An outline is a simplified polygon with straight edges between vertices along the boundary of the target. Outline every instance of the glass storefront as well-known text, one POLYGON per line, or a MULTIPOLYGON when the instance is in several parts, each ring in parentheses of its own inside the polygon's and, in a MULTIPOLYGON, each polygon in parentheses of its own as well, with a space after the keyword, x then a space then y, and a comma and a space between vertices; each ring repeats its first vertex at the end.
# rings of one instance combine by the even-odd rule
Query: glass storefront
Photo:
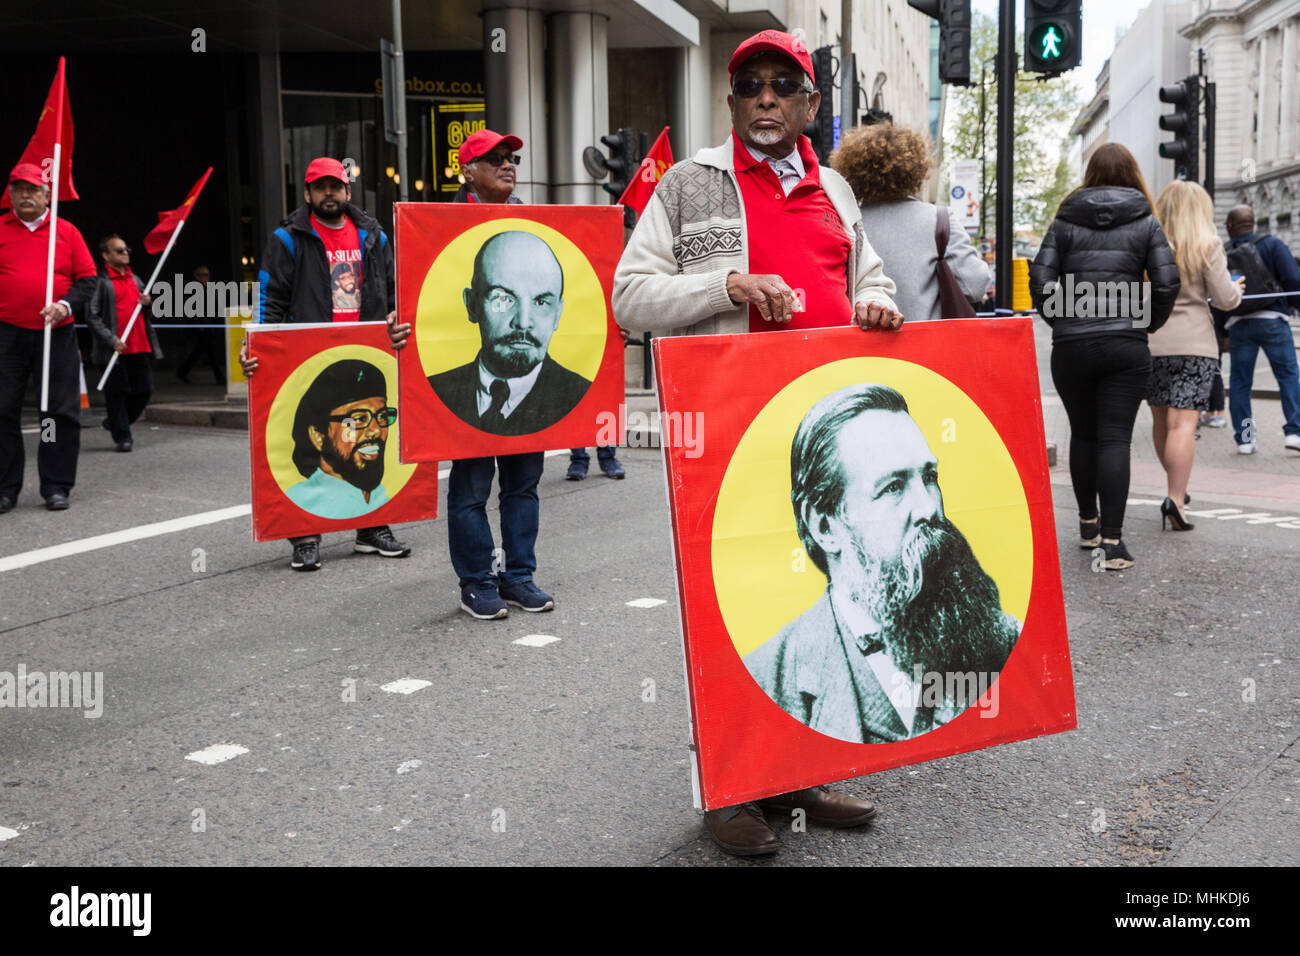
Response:
MULTIPOLYGON (((378 52, 373 55, 310 56, 282 54, 282 127, 286 205, 292 209, 301 202, 303 173, 313 157, 332 156, 353 169, 353 202, 370 211, 391 234, 393 202, 399 200, 397 148, 385 139, 380 58, 378 52)), ((466 136, 486 125, 481 76, 481 53, 407 53, 406 85, 408 201, 451 201, 460 184, 455 152, 466 136)))

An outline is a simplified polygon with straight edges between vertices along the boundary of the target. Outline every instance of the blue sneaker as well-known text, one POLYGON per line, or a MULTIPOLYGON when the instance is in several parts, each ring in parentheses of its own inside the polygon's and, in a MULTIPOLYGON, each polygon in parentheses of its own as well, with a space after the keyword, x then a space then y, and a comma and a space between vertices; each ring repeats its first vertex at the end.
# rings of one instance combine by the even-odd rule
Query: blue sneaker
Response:
POLYGON ((461 608, 476 619, 487 620, 506 618, 509 610, 497 590, 490 587, 480 587, 476 585, 468 585, 461 588, 461 608))
POLYGON ((553 610, 555 605, 552 597, 539 589, 532 581, 525 581, 512 584, 502 584, 499 595, 508 603, 529 612, 541 612, 553 610))
POLYGON ((598 463, 601 470, 608 478, 622 480, 627 472, 614 456, 606 459, 600 459, 598 463))

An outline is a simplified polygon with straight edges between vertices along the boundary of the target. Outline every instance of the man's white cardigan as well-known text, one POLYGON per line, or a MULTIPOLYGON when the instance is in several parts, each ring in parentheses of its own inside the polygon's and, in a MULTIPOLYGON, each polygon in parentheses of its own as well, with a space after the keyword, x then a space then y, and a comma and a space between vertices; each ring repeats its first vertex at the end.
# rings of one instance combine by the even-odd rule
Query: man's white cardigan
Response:
MULTIPOLYGON (((748 304, 735 305, 726 292, 726 279, 731 272, 749 273, 746 221, 733 159, 733 141, 730 137, 722 146, 700 150, 692 160, 671 166, 658 185, 626 247, 615 274, 613 305, 616 323, 631 331, 649 331, 661 334, 723 334, 749 331, 748 304)), ((820 168, 821 183, 852 242, 845 283, 849 299, 856 304, 875 302, 894 310, 895 283, 883 273, 882 261, 865 238, 860 210, 850 187, 838 173, 824 166, 820 168)), ((798 248, 788 250, 792 259, 802 253, 798 248)))

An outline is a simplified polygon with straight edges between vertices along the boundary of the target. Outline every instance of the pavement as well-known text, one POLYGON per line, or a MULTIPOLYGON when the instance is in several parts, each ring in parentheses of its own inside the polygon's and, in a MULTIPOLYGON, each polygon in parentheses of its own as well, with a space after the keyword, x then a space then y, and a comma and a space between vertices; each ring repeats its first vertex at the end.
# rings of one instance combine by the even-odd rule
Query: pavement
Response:
MULTIPOLYGON (((0 865, 490 864, 705 865, 1294 865, 1300 861, 1300 675, 1294 589, 1288 575, 1300 540, 1300 462, 1263 439, 1258 455, 1238 461, 1227 433, 1208 431, 1197 446, 1190 534, 1160 532, 1158 502, 1164 495, 1145 421, 1134 440, 1134 481, 1124 536, 1138 563, 1129 571, 1096 573, 1077 546, 1075 509, 1064 464, 1053 469, 1053 494, 1079 721, 1077 730, 873 774, 840 785, 877 801, 881 815, 861 830, 797 832, 774 814, 785 848, 771 861, 734 860, 711 845, 690 802, 685 689, 662 461, 655 449, 621 449, 628 480, 564 481, 564 452, 554 453, 542 479, 538 582, 556 597, 556 611, 481 623, 460 612, 443 519, 395 528, 415 551, 403 561, 351 554, 350 534, 327 535, 320 572, 291 572, 286 544, 250 541, 246 432, 217 428, 139 424, 134 453, 120 456, 98 428, 84 432, 80 479, 69 512, 46 513, 36 495, 33 453, 20 506, 0 521, 0 671, 82 671, 103 674, 102 716, 69 709, 0 709, 0 865)), ((1048 437, 1069 446, 1046 376, 1044 414, 1048 437)), ((1262 437, 1281 419, 1275 402, 1255 401, 1262 437)))

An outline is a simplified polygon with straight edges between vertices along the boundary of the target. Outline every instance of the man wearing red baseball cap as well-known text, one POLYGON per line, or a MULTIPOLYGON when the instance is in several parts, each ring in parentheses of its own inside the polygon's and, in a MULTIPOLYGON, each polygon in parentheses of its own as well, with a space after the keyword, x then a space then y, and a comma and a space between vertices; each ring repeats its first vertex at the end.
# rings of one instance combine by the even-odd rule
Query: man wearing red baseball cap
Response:
POLYGON ((524 144, 518 136, 499 134, 483 128, 467 137, 458 150, 459 164, 464 182, 453 201, 476 203, 521 203, 520 199, 513 194, 516 184, 516 170, 521 158, 516 153, 524 144))
POLYGON ((8 183, 12 209, 0 214, 0 514, 13 509, 24 481, 25 451, 20 425, 23 397, 29 379, 42 376, 45 326, 52 326, 49 373, 49 408, 40 410, 42 431, 37 453, 40 492, 49 510, 67 510, 71 488, 75 485, 80 439, 80 360, 71 312, 84 306, 96 287, 96 268, 82 235, 65 217, 58 218, 54 265, 53 304, 46 304, 49 235, 49 193, 40 166, 22 162, 11 171, 8 183))
MULTIPOLYGON (((727 141, 667 170, 640 219, 616 270, 613 303, 616 321, 625 329, 663 334, 717 334, 840 326, 855 323, 865 330, 900 328, 903 321, 892 298, 895 288, 864 235, 859 206, 848 184, 830 168, 821 167, 803 130, 820 108, 811 55, 801 39, 786 33, 767 29, 741 42, 730 59, 732 135, 727 141)), ((835 827, 860 826, 876 815, 872 802, 818 786, 762 801, 705 813, 706 823, 715 842, 729 853, 748 856, 775 853, 781 845, 761 809, 803 810, 811 821, 835 827)))
MULTIPOLYGON (((310 161, 304 179, 304 203, 280 223, 266 246, 259 275, 260 292, 257 321, 311 323, 360 321, 395 322, 395 274, 393 248, 376 219, 350 201, 349 175, 342 163, 327 156, 310 161)), ((395 539, 387 525, 357 530, 354 551, 396 558, 409 556, 411 548, 395 539)), ((289 539, 293 546, 292 569, 311 572, 320 567, 320 534, 289 539)), ((248 357, 246 341, 240 353, 245 375, 253 375, 259 360, 248 357)))
MULTIPOLYGON (((482 457, 452 461, 447 498, 448 540, 451 560, 459 578, 461 609, 480 621, 507 618, 510 604, 527 612, 548 612, 556 607, 553 598, 533 582, 536 565, 535 545, 541 516, 537 487, 543 471, 544 452, 536 452, 482 457), (505 554, 505 567, 498 569, 494 562, 495 546, 486 506, 495 474, 499 483, 501 540, 505 554)), ((456 196, 455 202, 502 204, 522 202, 514 193, 515 170, 521 158, 513 153, 524 145, 520 138, 483 129, 467 137, 459 149, 459 163, 464 184, 456 196)), ((411 329, 409 322, 390 326, 390 339, 395 350, 403 347, 411 329)))

